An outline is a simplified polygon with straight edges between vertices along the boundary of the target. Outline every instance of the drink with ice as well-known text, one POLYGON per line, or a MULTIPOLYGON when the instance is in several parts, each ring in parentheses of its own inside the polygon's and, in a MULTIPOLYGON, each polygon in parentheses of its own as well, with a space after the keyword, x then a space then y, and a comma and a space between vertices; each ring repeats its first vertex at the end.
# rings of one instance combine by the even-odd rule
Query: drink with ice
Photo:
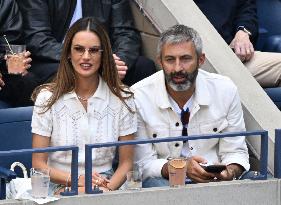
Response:
POLYGON ((44 198, 48 196, 48 192, 50 179, 49 172, 47 169, 38 169, 32 168, 31 171, 31 176, 32 192, 32 196, 35 198, 44 198))
POLYGON ((7 65, 8 73, 13 74, 17 74, 25 72, 25 64, 24 59, 25 61, 24 53, 26 49, 26 46, 24 45, 8 45, 10 46, 6 46, 6 54, 7 58, 6 61, 7 65))

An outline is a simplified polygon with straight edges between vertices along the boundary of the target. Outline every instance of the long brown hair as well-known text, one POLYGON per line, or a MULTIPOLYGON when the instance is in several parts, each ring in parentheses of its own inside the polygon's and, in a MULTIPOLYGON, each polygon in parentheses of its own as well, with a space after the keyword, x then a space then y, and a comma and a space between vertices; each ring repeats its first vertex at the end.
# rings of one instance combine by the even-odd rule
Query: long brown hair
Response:
POLYGON ((44 112, 50 109, 53 104, 63 95, 74 90, 75 86, 75 74, 74 69, 69 59, 69 55, 71 51, 71 47, 73 38, 75 34, 81 31, 90 31, 95 33, 99 38, 101 42, 101 49, 103 50, 101 62, 101 65, 98 71, 102 78, 106 82, 112 93, 118 97, 125 105, 130 111, 132 111, 126 103, 125 100, 133 96, 133 93, 124 85, 122 83, 118 76, 118 74, 111 47, 110 40, 107 33, 103 27, 98 21, 91 17, 87 17, 79 20, 71 26, 66 35, 64 42, 58 71, 54 79, 51 83, 41 85, 35 89, 32 95, 32 100, 35 101, 38 95, 42 89, 46 89, 51 91, 52 95, 46 104, 44 104, 44 112))

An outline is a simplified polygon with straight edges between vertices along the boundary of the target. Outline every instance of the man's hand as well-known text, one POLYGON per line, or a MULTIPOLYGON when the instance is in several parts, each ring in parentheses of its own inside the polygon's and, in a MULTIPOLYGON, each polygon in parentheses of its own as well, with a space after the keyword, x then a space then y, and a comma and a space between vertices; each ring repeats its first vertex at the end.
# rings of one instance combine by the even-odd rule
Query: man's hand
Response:
POLYGON ((2 74, 0 72, 0 90, 2 90, 2 87, 6 85, 5 84, 2 78, 2 74))
POLYGON ((250 35, 245 32, 241 30, 239 30, 230 44, 230 46, 233 50, 234 49, 235 54, 239 57, 239 59, 243 62, 249 61, 253 56, 254 52, 254 48, 253 45, 250 40, 249 36, 250 35))
POLYGON ((115 61, 118 73, 120 79, 122 80, 124 79, 127 72, 128 68, 125 63, 125 62, 120 59, 116 54, 113 54, 113 57, 115 61))
POLYGON ((28 73, 27 69, 28 69, 32 66, 30 64, 32 60, 30 56, 32 54, 28 51, 25 51, 24 54, 24 72, 22 74, 23 76, 27 74, 28 73))
POLYGON ((206 172, 201 166, 199 163, 207 163, 207 161, 203 158, 199 156, 192 156, 187 162, 187 170, 186 175, 194 182, 204 183, 209 182, 214 180, 215 174, 206 172))
POLYGON ((229 181, 234 179, 238 177, 243 173, 243 169, 244 169, 241 165, 235 164, 229 164, 228 166, 227 164, 227 169, 222 171, 221 173, 217 174, 216 175, 217 179, 220 180, 225 181, 229 181))

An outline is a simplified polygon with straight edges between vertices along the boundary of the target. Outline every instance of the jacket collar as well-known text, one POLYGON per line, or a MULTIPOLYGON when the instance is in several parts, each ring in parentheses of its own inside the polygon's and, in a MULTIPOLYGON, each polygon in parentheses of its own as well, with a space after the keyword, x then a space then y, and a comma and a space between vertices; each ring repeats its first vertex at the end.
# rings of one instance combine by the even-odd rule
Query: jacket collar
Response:
POLYGON ((206 79, 204 77, 204 72, 206 71, 202 71, 200 68, 198 74, 198 75, 196 79, 195 86, 194 101, 200 105, 209 105, 211 100, 211 95, 208 88, 206 79))
MULTIPOLYGON (((207 86, 207 82, 205 78, 203 76, 204 70, 203 72, 200 68, 196 79, 195 86, 194 101, 196 104, 203 105, 209 105, 210 103, 210 94, 207 86)), ((159 71, 158 85, 156 88, 156 102, 158 106, 159 107, 163 109, 169 108, 172 107, 169 100, 168 95, 168 93, 166 87, 165 79, 163 70, 159 71)))

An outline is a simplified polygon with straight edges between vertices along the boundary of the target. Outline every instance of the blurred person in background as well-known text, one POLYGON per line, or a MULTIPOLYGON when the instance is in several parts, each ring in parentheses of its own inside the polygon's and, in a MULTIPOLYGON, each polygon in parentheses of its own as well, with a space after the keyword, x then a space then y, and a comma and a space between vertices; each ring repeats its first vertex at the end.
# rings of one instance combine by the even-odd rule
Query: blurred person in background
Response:
POLYGON ((281 87, 281 53, 265 52, 256 51, 255 46, 258 36, 258 22, 257 15, 256 0, 228 0, 224 1, 218 0, 194 0, 194 1, 225 41, 233 50, 237 56, 246 67, 261 86, 265 88, 270 87, 281 87))
POLYGON ((38 79, 29 69, 31 60, 29 51, 24 52, 24 67, 25 71, 22 73, 8 73, 7 68, 5 54, 5 49, 8 45, 7 46, 7 41, 11 44, 24 44, 24 40, 22 38, 22 17, 17 4, 15 0, 0 0, 0 102, 0 107, 10 107, 27 106, 33 104, 31 100, 31 94, 35 87, 39 85, 38 83, 38 79))
POLYGON ((140 56, 141 40, 139 32, 135 29, 132 14, 130 8, 129 1, 125 0, 113 0, 109 1, 91 0, 17 0, 22 12, 24 20, 24 35, 26 39, 27 48, 32 52, 32 67, 41 78, 41 82, 45 82, 52 78, 57 71, 62 49, 62 45, 67 31, 70 26, 79 19, 83 17, 94 17, 105 26, 110 38, 112 46, 114 59, 117 66, 119 76, 122 81, 129 86, 142 79, 156 72, 156 68, 153 61, 140 56))

